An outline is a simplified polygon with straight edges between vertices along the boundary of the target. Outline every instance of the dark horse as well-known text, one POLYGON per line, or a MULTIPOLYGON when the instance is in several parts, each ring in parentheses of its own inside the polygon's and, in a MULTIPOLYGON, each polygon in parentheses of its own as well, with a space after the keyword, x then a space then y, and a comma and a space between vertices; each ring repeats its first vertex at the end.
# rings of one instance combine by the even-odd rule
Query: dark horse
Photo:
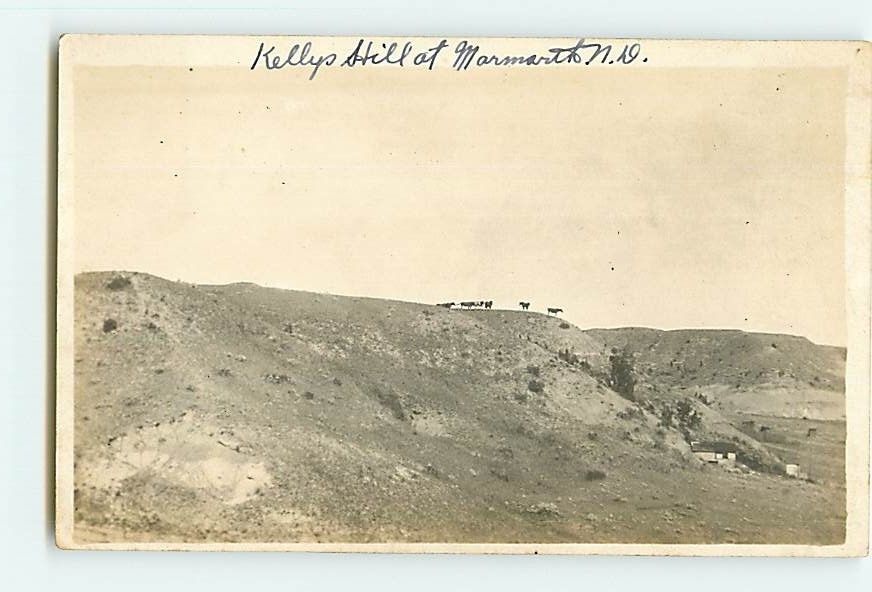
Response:
POLYGON ((519 302, 519 306, 524 310, 528 310, 530 306, 530 302, 519 302))
POLYGON ((455 304, 454 302, 447 302, 445 303, 440 303, 435 306, 437 306, 442 307, 448 309, 452 308, 455 304))
POLYGON ((547 310, 549 315, 552 314, 556 315, 563 312, 563 309, 559 308, 554 308, 549 307, 547 310))
POLYGON ((493 301, 485 301, 483 304, 485 309, 491 309, 493 304, 493 301))

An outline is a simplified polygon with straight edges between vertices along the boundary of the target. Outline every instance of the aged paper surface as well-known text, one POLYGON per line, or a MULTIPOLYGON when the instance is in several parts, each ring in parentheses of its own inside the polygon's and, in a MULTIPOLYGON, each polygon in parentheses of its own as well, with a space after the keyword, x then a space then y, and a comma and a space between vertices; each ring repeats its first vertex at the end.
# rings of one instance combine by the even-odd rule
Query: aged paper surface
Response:
POLYGON ((844 556, 867 552, 869 451, 870 45, 860 42, 711 42, 648 40, 97 36, 69 35, 60 44, 58 237, 57 542, 63 548, 844 556))

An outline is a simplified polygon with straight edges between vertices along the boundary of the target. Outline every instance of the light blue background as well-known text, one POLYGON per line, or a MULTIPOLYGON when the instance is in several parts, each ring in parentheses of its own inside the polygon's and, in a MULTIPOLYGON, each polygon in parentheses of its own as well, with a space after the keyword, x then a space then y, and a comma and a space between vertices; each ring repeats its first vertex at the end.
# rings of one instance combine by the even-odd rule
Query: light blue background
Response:
POLYGON ((52 444, 46 434, 53 430, 52 389, 53 244, 56 39, 64 32, 145 33, 242 33, 482 36, 559 36, 800 39, 872 39, 872 2, 707 1, 657 2, 607 0, 579 2, 506 2, 373 0, 369 2, 154 2, 160 9, 146 9, 143 2, 118 3, 121 9, 104 2, 19 3, 20 9, 0 7, 0 313, 0 588, 14 591, 56 587, 66 592, 100 590, 122 591, 299 589, 362 590, 451 590, 455 588, 536 591, 545 589, 662 590, 698 589, 705 592, 759 590, 823 591, 872 589, 872 560, 825 560, 706 558, 399 556, 289 554, 126 553, 62 552, 54 548, 50 521, 51 481, 47 466, 52 444), (233 4, 255 4, 261 8, 236 9, 233 4))

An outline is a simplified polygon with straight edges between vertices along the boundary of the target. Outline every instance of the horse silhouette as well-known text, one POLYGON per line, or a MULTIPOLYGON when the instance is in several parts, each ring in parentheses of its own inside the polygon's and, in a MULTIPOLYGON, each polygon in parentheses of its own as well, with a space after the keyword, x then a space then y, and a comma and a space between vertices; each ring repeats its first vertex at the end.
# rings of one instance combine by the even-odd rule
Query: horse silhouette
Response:
POLYGON ((442 307, 448 309, 452 308, 455 304, 454 302, 448 302, 444 303, 440 303, 435 306, 442 307))
POLYGON ((491 309, 494 301, 465 301, 459 303, 460 307, 465 309, 480 308, 491 309))
POLYGON ((560 308, 554 308, 550 307, 546 309, 549 315, 552 314, 556 315, 559 313, 565 312, 560 308))
POLYGON ((528 310, 530 306, 530 302, 519 302, 519 306, 524 310, 528 310))

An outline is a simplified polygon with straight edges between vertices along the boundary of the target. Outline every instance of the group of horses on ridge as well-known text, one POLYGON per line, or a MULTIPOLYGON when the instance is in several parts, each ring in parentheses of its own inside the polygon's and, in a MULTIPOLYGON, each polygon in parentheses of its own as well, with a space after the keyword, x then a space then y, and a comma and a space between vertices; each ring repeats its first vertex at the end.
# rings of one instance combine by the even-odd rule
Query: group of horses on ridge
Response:
POLYGON ((465 301, 458 303, 453 302, 439 303, 437 306, 449 309, 459 305, 462 309, 471 309, 476 308, 491 309, 494 301, 465 301))
MULTIPOLYGON (((451 302, 438 303, 436 306, 448 309, 452 309, 458 306, 462 309, 466 310, 470 310, 474 308, 491 309, 493 305, 493 301, 464 301, 459 303, 451 302)), ((562 308, 548 307, 547 311, 549 315, 555 315, 564 312, 562 308)), ((520 308, 523 310, 529 310, 530 302, 524 302, 522 301, 518 303, 520 308)))

